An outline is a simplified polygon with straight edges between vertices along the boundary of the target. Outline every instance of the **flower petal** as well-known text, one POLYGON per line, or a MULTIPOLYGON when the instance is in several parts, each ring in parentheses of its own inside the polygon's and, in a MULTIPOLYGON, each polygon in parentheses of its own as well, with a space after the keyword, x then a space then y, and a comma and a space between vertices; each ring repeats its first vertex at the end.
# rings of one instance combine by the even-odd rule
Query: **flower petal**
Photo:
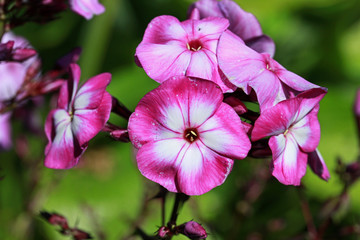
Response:
POLYGON ((73 133, 76 137, 78 141, 80 147, 86 147, 88 142, 99 133, 106 123, 110 116, 112 99, 110 94, 105 91, 101 102, 98 108, 92 110, 90 109, 75 110, 72 122, 71 123, 71 128, 73 133))
POLYGON ((231 83, 244 90, 249 95, 248 82, 254 79, 262 73, 266 68, 262 55, 247 47, 244 43, 239 37, 229 31, 225 31, 220 37, 218 46, 217 51, 218 62, 220 68, 231 83))
POLYGON ((221 10, 225 18, 226 18, 230 21, 230 25, 229 29, 234 33, 244 40, 245 40, 262 35, 262 32, 260 24, 254 15, 241 9, 239 5, 233 1, 227 0, 223 0, 218 3, 221 10))
POLYGON ((223 15, 218 6, 218 1, 216 0, 199 0, 192 4, 189 8, 188 13, 191 13, 194 8, 196 8, 199 10, 200 14, 200 18, 204 18, 213 16, 216 17, 223 17, 223 15))
POLYGON ((181 162, 176 176, 176 180, 177 191, 190 195, 201 195, 220 185, 224 182, 231 170, 233 165, 233 160, 224 157, 219 155, 205 146, 199 141, 192 143, 181 158, 181 162))
POLYGON ((321 178, 327 181, 330 177, 330 174, 328 170, 324 160, 318 149, 315 150, 315 151, 308 154, 308 163, 314 173, 318 175, 321 178))
POLYGON ((103 96, 106 88, 109 83, 110 83, 111 79, 111 74, 107 73, 103 73, 89 79, 79 90, 75 96, 74 107, 75 110, 84 109, 93 109, 98 108, 103 99, 103 96))
POLYGON ((77 90, 80 78, 81 72, 80 67, 76 64, 70 64, 70 79, 67 80, 69 81, 64 82, 60 89, 59 95, 58 102, 57 101, 58 108, 64 109, 68 111, 69 109, 73 104, 77 90))
POLYGON ((246 134, 241 121, 239 117, 231 107, 224 103, 222 103, 214 115, 203 123, 198 129, 199 137, 204 144, 206 146, 221 155, 231 158, 242 159, 246 157, 251 147, 251 144, 247 135, 246 134))
POLYGON ((271 56, 269 57, 274 57, 275 51, 275 44, 273 40, 269 37, 266 35, 261 35, 256 37, 248 39, 245 40, 246 45, 259 53, 267 53, 271 56))
POLYGON ((70 117, 66 111, 61 109, 58 109, 51 112, 48 116, 46 122, 45 129, 49 142, 45 150, 45 160, 44 165, 49 168, 62 169, 67 169, 72 167, 76 165, 83 151, 76 147, 70 125, 70 117))
POLYGON ((183 139, 177 138, 179 139, 173 138, 175 139, 168 139, 151 142, 147 143, 141 147, 137 153, 136 158, 139 170, 145 177, 161 185, 170 191, 177 192, 177 188, 175 183, 175 179, 177 172, 179 162, 177 162, 178 155, 182 152, 187 148, 189 144, 183 139))
POLYGON ((14 97, 16 96, 16 94, 21 87, 25 79, 26 69, 26 68, 23 64, 19 63, 11 62, 1 62, 0 65, 0 77, 1 81, 0 90, 0 102, 3 101, 9 100, 14 97))
POLYGON ((289 185, 293 185, 297 186, 300 185, 301 179, 305 174, 306 170, 307 162, 307 154, 302 152, 298 147, 296 141, 293 136, 289 134, 285 137, 281 133, 280 135, 271 137, 269 141, 269 145, 271 149, 273 154, 272 169, 272 175, 276 177, 282 184, 289 185))

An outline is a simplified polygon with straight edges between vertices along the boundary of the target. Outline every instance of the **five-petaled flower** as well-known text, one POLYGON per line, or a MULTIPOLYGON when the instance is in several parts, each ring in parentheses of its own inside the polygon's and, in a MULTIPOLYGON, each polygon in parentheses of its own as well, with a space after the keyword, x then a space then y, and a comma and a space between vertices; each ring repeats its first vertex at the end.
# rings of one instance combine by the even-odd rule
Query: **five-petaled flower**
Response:
POLYGON ((219 73, 216 52, 219 36, 226 30, 229 25, 229 21, 225 18, 211 17, 200 20, 191 19, 181 22, 177 18, 170 16, 159 16, 152 20, 149 24, 146 30, 142 41, 136 49, 136 55, 138 62, 142 66, 149 77, 160 83, 174 76, 178 75, 208 79, 218 84, 224 92, 233 91, 233 85, 229 86, 223 82, 221 74, 219 73))
POLYGON ((51 111, 46 119, 45 130, 49 142, 45 150, 45 166, 50 168, 65 169, 75 166, 83 153, 86 149, 89 141, 102 129, 109 118, 111 109, 111 95, 105 91, 106 86, 110 83, 111 77, 110 73, 103 73, 91 78, 77 91, 80 75, 80 67, 75 64, 70 64, 72 78, 63 84, 60 90, 58 102, 58 108, 51 111))
POLYGON ((266 53, 259 53, 248 47, 242 42, 244 41, 230 31, 225 31, 220 38, 217 53, 219 65, 220 68, 231 83, 242 89, 246 94, 250 94, 252 88, 255 92, 260 106, 261 111, 273 106, 279 102, 294 96, 300 92, 320 87, 307 81, 301 77, 287 70, 273 59, 266 53))
POLYGON ((242 159, 246 157, 251 145, 248 137, 245 132, 240 118, 230 106, 222 102, 223 96, 220 87, 210 81, 177 76, 166 81, 143 97, 130 118, 128 127, 130 139, 138 151, 136 157, 139 170, 147 178, 158 183, 173 192, 180 192, 190 195, 200 195, 223 183, 233 166, 233 159, 242 159))
POLYGON ((319 176, 326 180, 330 177, 325 164, 316 149, 320 139, 320 126, 317 117, 319 107, 318 103, 323 98, 326 93, 325 89, 316 88, 304 92, 293 98, 282 101, 273 107, 265 110, 256 121, 252 133, 252 140, 255 141, 265 137, 270 136, 269 145, 272 151, 273 158, 272 163, 272 174, 282 183, 288 185, 300 185, 301 179, 305 174, 308 161, 311 166, 319 176))

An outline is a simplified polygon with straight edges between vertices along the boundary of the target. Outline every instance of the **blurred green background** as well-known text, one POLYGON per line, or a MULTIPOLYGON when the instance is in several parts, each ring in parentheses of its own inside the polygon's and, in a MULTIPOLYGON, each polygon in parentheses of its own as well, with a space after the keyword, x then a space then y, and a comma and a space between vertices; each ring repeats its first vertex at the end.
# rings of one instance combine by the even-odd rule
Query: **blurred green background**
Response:
MULTIPOLYGON (((131 145, 114 141, 105 134, 101 134, 91 141, 88 149, 76 168, 64 171, 47 169, 42 166, 45 137, 28 135, 19 121, 13 120, 13 138, 26 140, 30 147, 25 156, 19 157, 14 149, 0 154, 0 176, 4 177, 0 182, 0 239, 66 239, 37 215, 41 210, 54 211, 66 216, 71 226, 75 225, 91 233, 97 239, 123 239, 131 234, 137 224, 150 234, 154 233, 160 225, 160 202, 155 200, 148 203, 147 207, 143 207, 143 200, 155 194, 158 188, 143 178, 137 169, 131 145)), ((360 151, 352 108, 356 92, 360 85, 360 0, 270 0, 235 1, 245 10, 255 14, 263 27, 263 31, 275 41, 277 49, 275 59, 288 69, 314 83, 328 88, 328 93, 321 102, 319 116, 322 133, 319 148, 331 173, 329 182, 322 181, 309 170, 303 180, 305 191, 316 223, 319 208, 324 200, 338 195, 342 188, 341 182, 335 173, 336 158, 340 156, 346 163, 355 160, 360 151)), ((132 110, 143 96, 158 84, 147 77, 143 70, 134 64, 134 54, 136 47, 141 41, 145 28, 152 18, 163 14, 175 16, 185 21, 188 6, 194 1, 186 0, 102 0, 107 12, 88 21, 69 11, 62 13, 56 21, 43 25, 30 23, 15 30, 17 34, 25 36, 39 52, 45 71, 51 68, 59 57, 80 45, 83 49, 79 63, 82 70, 82 81, 102 72, 110 72, 113 78, 107 90, 132 110)), ((266 160, 246 159, 235 163, 233 171, 223 185, 201 196, 190 198, 179 217, 179 223, 194 219, 204 225, 210 233, 209 239, 292 239, 298 232, 306 231, 306 225, 302 215, 296 187, 280 185, 273 177, 266 186, 263 194, 252 205, 250 214, 242 215, 244 191, 241 185, 252 177, 252 172, 267 164, 266 160), (269 224, 278 219, 283 224, 279 231, 270 231, 269 224)), ((351 189, 348 204, 337 217, 339 222, 360 223, 360 182, 351 189)), ((39 110, 42 124, 51 105, 39 110)), ((113 115, 110 121, 126 127, 126 122, 113 115)), ((168 200, 167 211, 169 215, 172 203, 168 200)))

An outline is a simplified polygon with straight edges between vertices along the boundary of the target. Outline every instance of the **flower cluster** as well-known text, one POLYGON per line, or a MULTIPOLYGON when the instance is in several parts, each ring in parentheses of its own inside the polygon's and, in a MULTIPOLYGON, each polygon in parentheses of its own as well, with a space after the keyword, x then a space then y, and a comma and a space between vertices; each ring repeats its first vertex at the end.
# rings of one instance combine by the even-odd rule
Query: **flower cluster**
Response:
POLYGON ((142 67, 149 77, 160 83, 159 87, 145 95, 130 118, 128 127, 130 140, 138 150, 136 158, 140 172, 146 177, 160 184, 170 191, 194 195, 202 194, 223 183, 231 170, 235 159, 242 159, 249 155, 265 157, 269 148, 272 156, 271 167, 272 175, 282 183, 288 185, 300 185, 301 178, 305 175, 307 164, 323 179, 329 179, 329 172, 317 148, 320 138, 320 128, 317 116, 320 101, 326 93, 326 89, 311 83, 285 68, 273 59, 275 48, 274 42, 263 33, 255 16, 242 10, 237 4, 230 0, 200 0, 189 7, 189 19, 182 22, 171 16, 160 16, 153 19, 147 27, 142 41, 136 49, 135 59, 138 66, 142 67), (259 113, 246 108, 246 102, 256 102, 259 106, 259 113))

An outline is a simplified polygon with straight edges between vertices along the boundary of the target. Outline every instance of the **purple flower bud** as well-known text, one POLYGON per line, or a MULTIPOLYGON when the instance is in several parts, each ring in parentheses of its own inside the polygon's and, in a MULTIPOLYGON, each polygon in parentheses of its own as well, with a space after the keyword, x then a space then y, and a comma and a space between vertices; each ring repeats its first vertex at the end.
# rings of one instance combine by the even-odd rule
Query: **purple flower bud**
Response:
POLYGON ((170 229, 168 227, 164 226, 163 226, 159 228, 158 232, 158 236, 162 238, 165 238, 170 233, 170 229))
POLYGON ((207 236, 206 230, 202 227, 202 225, 194 221, 190 221, 186 223, 185 224, 184 229, 182 233, 183 234, 191 239, 205 239, 207 236))
POLYGON ((50 213, 45 211, 41 211, 43 212, 40 212, 41 216, 45 219, 51 224, 60 226, 63 230, 65 230, 69 229, 68 222, 67 224, 67 219, 63 216, 56 213, 50 213))
POLYGON ((15 49, 13 52, 13 60, 22 62, 36 55, 37 53, 34 49, 28 48, 18 48, 20 49, 15 49))

